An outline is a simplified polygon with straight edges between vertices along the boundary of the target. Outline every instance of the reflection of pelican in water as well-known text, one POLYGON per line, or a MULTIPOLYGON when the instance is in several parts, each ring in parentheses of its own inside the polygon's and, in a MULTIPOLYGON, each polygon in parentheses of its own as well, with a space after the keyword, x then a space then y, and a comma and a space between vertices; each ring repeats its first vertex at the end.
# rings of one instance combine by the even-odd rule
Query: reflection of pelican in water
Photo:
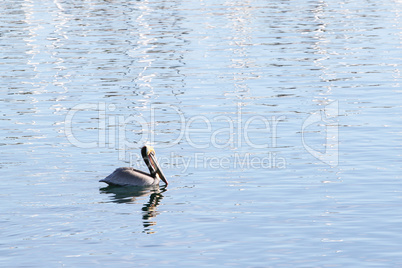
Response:
POLYGON ((155 156, 155 150, 150 146, 144 146, 141 150, 142 156, 148 168, 149 168, 150 174, 140 171, 130 167, 126 167, 118 168, 111 174, 105 178, 99 181, 104 182, 110 185, 125 186, 140 186, 159 185, 160 179, 167 185, 168 183, 160 168, 155 156))
POLYGON ((159 185, 151 185, 153 186, 139 187, 134 186, 128 187, 124 187, 108 186, 100 189, 100 192, 106 194, 114 194, 110 196, 111 201, 117 203, 136 203, 137 198, 145 197, 149 195, 149 201, 143 204, 142 211, 142 219, 144 228, 144 232, 153 233, 152 228, 156 223, 153 218, 157 216, 159 213, 157 210, 157 206, 158 206, 163 197, 163 193, 167 190, 165 186, 159 187, 159 185))

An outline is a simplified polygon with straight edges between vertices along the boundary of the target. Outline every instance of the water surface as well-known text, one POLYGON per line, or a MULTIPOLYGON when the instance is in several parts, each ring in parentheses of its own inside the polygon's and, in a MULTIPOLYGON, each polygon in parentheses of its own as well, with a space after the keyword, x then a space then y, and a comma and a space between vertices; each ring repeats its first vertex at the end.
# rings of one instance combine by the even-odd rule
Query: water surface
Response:
POLYGON ((197 265, 263 267, 291 266, 295 267, 402 266, 400 201, 401 197, 401 90, 402 6, 400 1, 158 1, 30 1, 6 2, 0 20, 0 59, 1 118, 0 164, 1 174, 0 265, 9 267, 78 266, 95 267, 112 264, 123 267, 142 266, 184 266, 197 265), (109 174, 117 167, 130 165, 145 170, 138 151, 145 142, 154 146, 170 185, 147 189, 107 187, 97 181, 109 174))

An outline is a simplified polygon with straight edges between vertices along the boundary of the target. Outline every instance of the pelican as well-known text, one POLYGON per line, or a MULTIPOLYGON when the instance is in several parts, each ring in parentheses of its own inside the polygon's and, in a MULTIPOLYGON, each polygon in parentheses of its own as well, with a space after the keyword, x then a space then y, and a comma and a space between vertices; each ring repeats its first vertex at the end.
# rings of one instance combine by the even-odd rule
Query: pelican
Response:
POLYGON ((143 186, 158 185, 161 179, 167 186, 168 183, 160 168, 155 156, 155 150, 150 146, 144 146, 141 150, 141 154, 145 163, 149 169, 150 175, 144 172, 130 167, 124 167, 118 168, 111 174, 105 178, 99 181, 104 182, 110 185, 125 186, 143 186))

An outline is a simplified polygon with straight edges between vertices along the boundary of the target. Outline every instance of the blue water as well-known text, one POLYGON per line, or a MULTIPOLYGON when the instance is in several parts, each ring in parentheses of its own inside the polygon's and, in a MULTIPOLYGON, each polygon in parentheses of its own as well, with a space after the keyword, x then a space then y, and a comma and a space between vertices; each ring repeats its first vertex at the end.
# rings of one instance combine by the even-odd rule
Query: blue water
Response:
POLYGON ((402 2, 396 1, 147 1, 31 1, 3 2, 0 23, 0 100, 1 106, 0 179, 0 267, 95 267, 111 265, 122 267, 164 266, 317 267, 402 267, 402 218, 399 212, 402 195, 401 168, 402 153, 401 98, 402 2), (153 145, 170 185, 153 188, 111 188, 98 181, 122 165, 147 170, 139 155, 142 144, 153 145))

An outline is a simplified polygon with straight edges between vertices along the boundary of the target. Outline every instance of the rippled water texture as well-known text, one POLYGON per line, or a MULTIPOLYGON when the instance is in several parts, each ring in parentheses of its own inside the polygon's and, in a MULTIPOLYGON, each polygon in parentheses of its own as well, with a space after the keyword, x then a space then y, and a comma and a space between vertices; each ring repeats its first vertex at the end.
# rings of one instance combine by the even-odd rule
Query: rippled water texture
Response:
POLYGON ((402 1, 377 1, 156 1, 100 1, 28 0, 24 1, 3 1, 0 19, 0 94, 1 115, 0 168, 1 174, 0 267, 94 267, 112 265, 123 267, 163 266, 318 267, 402 267, 401 166, 402 129, 401 124, 402 1), (146 170, 139 153, 144 143, 153 145, 169 183, 169 187, 135 188, 108 187, 98 181, 120 166, 131 166, 146 170))

